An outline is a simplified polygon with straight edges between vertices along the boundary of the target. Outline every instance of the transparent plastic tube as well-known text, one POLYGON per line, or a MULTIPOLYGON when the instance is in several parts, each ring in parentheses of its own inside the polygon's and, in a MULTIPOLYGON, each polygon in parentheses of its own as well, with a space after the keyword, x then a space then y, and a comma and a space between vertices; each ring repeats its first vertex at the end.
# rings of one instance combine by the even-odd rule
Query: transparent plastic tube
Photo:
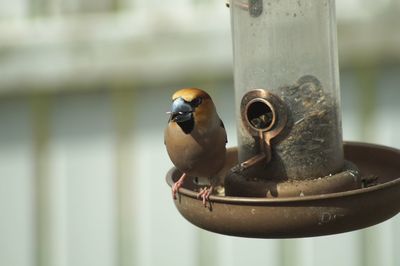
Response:
MULTIPOLYGON (((271 141, 271 159, 265 167, 266 175, 271 179, 304 179, 322 177, 339 172, 344 166, 340 109, 340 93, 338 68, 335 9, 335 0, 230 0, 234 56, 234 75, 239 147, 239 161, 243 162, 260 153, 260 148, 254 135, 250 134, 242 113, 243 96, 250 91, 260 89, 267 91, 281 100, 287 108, 287 119, 284 132, 271 141)), ((265 120, 256 118, 253 123, 259 123, 265 120)))

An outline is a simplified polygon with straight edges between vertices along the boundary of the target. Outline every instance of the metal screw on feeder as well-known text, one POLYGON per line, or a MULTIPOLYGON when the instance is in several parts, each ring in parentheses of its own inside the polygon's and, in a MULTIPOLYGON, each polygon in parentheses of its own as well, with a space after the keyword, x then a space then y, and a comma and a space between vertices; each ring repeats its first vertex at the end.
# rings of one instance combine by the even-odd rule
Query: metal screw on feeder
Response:
MULTIPOLYGON (((238 7, 249 12, 250 16, 255 17, 257 17, 261 15, 263 10, 263 1, 261 0, 250 0, 246 2, 242 1, 233 1, 236 6, 237 7, 238 7)), ((228 7, 230 7, 230 1, 226 1, 225 4, 228 7)))

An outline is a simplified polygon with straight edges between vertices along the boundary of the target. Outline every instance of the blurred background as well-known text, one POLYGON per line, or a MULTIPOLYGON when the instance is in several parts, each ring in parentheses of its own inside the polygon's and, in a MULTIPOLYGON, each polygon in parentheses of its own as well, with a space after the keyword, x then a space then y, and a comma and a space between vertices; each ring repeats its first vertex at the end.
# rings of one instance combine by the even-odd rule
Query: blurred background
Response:
MULTIPOLYGON (((17 0, 0 0, 0 266, 130 266, 167 265, 202 266, 227 265, 311 266, 315 265, 400 266, 400 216, 368 229, 334 236, 289 240, 251 240, 218 235, 203 231, 186 222, 175 209, 164 177, 171 164, 164 149, 163 136, 171 94, 180 87, 197 86, 209 91, 215 101, 228 132, 229 146, 236 145, 233 98, 232 57, 229 14, 223 0, 17 0)), ((400 0, 337 0, 338 34, 341 78, 344 139, 372 142, 400 148, 400 0)))

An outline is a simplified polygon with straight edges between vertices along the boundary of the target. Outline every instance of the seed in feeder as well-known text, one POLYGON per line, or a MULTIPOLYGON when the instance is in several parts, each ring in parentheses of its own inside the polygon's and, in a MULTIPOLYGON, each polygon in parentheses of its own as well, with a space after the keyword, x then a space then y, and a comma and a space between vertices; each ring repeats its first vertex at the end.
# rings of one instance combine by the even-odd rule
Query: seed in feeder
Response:
POLYGON ((272 114, 264 114, 258 117, 254 118, 250 121, 253 126, 259 129, 263 129, 269 127, 269 126, 272 122, 272 114))

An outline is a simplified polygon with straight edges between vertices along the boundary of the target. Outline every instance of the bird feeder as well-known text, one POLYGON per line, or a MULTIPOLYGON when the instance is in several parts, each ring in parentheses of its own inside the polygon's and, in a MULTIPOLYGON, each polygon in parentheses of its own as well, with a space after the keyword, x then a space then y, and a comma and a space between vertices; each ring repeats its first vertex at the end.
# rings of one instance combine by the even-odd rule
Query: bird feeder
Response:
MULTIPOLYGON (((228 235, 261 238, 281 238, 304 237, 332 234, 359 229, 379 223, 397 214, 400 210, 400 165, 400 151, 391 148, 361 143, 343 143, 342 136, 336 35, 335 0, 247 0, 230 0, 230 6, 233 41, 235 94, 238 140, 238 148, 228 150, 228 157, 235 160, 227 160, 224 187, 219 195, 211 195, 208 209, 196 198, 198 187, 190 178, 186 180, 175 203, 182 215, 192 223, 207 230, 228 235)), ((167 174, 167 181, 171 186, 181 174, 174 168, 167 174)))

